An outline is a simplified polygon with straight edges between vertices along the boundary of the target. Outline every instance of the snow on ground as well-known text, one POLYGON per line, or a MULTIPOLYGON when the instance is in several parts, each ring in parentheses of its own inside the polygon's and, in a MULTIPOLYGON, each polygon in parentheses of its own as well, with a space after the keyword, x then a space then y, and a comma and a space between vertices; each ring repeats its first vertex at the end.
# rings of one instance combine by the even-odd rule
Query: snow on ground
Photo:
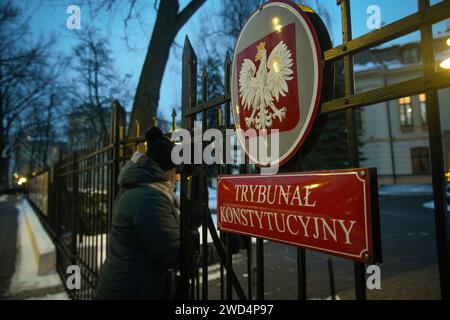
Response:
MULTIPOLYGON (((18 218, 18 233, 17 246, 16 269, 11 282, 7 296, 14 296, 26 291, 31 291, 48 288, 52 288, 60 286, 63 287, 61 281, 56 271, 46 275, 38 276, 38 267, 34 255, 30 237, 26 227, 25 216, 22 201, 27 201, 23 199, 16 204, 19 213, 18 218)), ((63 292, 59 294, 60 298, 68 299, 67 295, 63 292)))
POLYGON ((33 297, 25 299, 26 300, 70 300, 65 292, 60 292, 62 293, 53 294, 49 294, 42 296, 33 297))
MULTIPOLYGON (((313 298, 307 300, 332 300, 332 296, 327 296, 329 297, 321 298, 313 298)), ((340 295, 335 295, 335 300, 340 300, 342 299, 338 296, 340 295)))
POLYGON ((92 252, 96 252, 97 256, 96 255, 97 261, 97 266, 100 268, 103 264, 106 258, 107 250, 107 233, 95 235, 90 236, 82 235, 77 235, 77 240, 76 238, 77 243, 78 251, 79 256, 84 257, 89 256, 92 252))

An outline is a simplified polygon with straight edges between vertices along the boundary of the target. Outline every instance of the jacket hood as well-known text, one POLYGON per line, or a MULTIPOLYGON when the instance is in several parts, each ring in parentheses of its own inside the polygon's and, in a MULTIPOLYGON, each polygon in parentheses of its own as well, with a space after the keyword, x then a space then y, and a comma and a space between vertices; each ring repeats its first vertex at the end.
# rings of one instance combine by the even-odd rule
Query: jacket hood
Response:
POLYGON ((142 153, 136 152, 133 156, 130 161, 127 162, 120 172, 118 179, 119 186, 123 186, 127 187, 132 186, 139 184, 145 183, 160 182, 168 181, 168 178, 165 172, 151 159, 142 153))

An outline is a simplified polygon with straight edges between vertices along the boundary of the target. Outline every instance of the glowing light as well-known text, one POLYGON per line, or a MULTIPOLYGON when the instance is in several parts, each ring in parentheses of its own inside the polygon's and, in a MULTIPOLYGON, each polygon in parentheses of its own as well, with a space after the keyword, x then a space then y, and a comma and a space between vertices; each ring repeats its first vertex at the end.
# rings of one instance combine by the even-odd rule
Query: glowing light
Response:
POLYGON ((13 174, 13 175, 15 179, 18 179, 19 177, 20 176, 16 173, 13 174))
POLYGON ((422 102, 426 102, 426 95, 424 94, 420 94, 419 97, 419 101, 422 102))
POLYGON ((440 63, 440 67, 444 69, 450 69, 450 58, 448 58, 444 60, 440 63))
POLYGON ((278 59, 274 59, 273 64, 273 68, 276 73, 280 72, 279 71, 279 63, 278 59))
POLYGON ((450 46, 450 38, 448 38, 446 42, 447 46, 450 46))
POLYGON ((18 182, 19 186, 20 185, 27 182, 27 178, 23 177, 21 177, 18 182))
POLYGON ((279 23, 279 19, 278 17, 274 17, 272 20, 272 24, 275 31, 280 32, 282 28, 282 27, 279 23))

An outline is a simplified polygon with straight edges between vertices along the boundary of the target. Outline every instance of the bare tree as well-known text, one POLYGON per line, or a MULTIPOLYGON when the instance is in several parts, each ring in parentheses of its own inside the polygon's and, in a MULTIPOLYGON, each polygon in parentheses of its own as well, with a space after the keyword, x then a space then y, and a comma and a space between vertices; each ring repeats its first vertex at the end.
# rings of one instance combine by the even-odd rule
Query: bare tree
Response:
POLYGON ((125 103, 128 98, 128 84, 130 75, 125 75, 122 79, 113 67, 113 61, 107 40, 99 36, 96 30, 90 29, 78 36, 79 44, 75 46, 70 68, 75 71, 76 77, 70 80, 73 85, 69 89, 71 99, 71 103, 67 131, 69 142, 73 147, 78 147, 89 142, 103 138, 108 134, 109 120, 109 108, 113 99, 118 99, 125 103))
POLYGON ((266 1, 260 0, 250 0, 246 1, 232 0, 225 0, 221 2, 221 6, 220 15, 222 18, 222 26, 223 34, 232 42, 229 42, 228 47, 231 51, 245 23, 248 19, 252 13, 254 11, 266 1))
MULTIPOLYGON (((152 124, 152 120, 157 114, 158 106, 160 95, 161 84, 171 47, 179 31, 206 0, 192 0, 180 11, 179 0, 154 0, 153 6, 157 13, 156 19, 148 47, 144 63, 142 69, 133 105, 128 136, 135 136, 136 132, 136 120, 139 121, 141 128, 147 128, 152 124)), ((102 0, 100 4, 90 1, 97 9, 102 8, 112 11, 116 8, 114 0, 102 0)), ((132 16, 136 5, 136 0, 128 0, 129 4, 128 12, 125 22, 125 26, 132 16)))
POLYGON ((12 145, 17 142, 16 137, 24 131, 19 128, 24 122, 32 119, 27 118, 28 110, 40 100, 48 94, 55 76, 52 69, 49 65, 50 50, 53 40, 44 41, 42 37, 37 42, 30 40, 30 31, 26 22, 22 18, 21 12, 10 2, 0 3, 0 45, 1 49, 0 54, 0 185, 5 188, 8 184, 8 179, 10 156, 8 151, 12 151, 12 145))

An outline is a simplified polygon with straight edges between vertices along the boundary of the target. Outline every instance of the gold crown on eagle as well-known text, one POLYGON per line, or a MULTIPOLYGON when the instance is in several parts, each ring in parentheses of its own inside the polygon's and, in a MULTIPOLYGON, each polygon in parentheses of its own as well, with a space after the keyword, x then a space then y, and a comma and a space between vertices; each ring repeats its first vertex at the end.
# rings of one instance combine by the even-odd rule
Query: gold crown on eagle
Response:
POLYGON ((265 48, 265 43, 264 42, 260 42, 258 46, 257 47, 258 51, 266 49, 265 48))

